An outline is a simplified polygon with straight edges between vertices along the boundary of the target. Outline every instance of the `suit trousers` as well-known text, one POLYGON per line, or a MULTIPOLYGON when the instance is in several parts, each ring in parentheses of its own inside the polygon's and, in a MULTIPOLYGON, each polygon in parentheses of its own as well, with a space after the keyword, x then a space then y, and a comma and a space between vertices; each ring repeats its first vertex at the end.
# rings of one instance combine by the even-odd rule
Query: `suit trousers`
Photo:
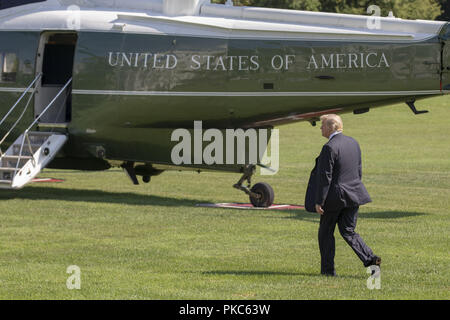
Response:
POLYGON ((336 274, 334 265, 335 249, 335 242, 334 233, 336 224, 338 224, 339 231, 341 235, 347 243, 353 250, 365 266, 369 266, 374 259, 374 255, 372 251, 365 243, 358 233, 354 231, 356 227, 359 206, 355 207, 347 207, 337 212, 327 211, 321 216, 318 235, 321 258, 321 274, 336 274))

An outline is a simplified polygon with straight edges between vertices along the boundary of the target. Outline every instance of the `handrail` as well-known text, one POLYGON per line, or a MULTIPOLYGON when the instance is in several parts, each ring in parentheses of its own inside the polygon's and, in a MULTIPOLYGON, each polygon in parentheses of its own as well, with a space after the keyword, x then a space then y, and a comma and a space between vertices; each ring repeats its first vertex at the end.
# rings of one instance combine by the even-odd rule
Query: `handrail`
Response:
MULTIPOLYGON (((4 136, 0 142, 0 147, 6 139, 15 128, 17 125, 21 120, 25 114, 31 101, 34 96, 34 91, 30 96, 25 107, 24 108, 21 114, 16 121, 11 127, 9 130, 4 136)), ((0 156, 1 154, 1 149, 0 151, 0 156)))
MULTIPOLYGON (((36 77, 32 82, 25 90, 13 106, 3 118, 0 122, 0 127, 3 123, 8 117, 15 109, 25 96, 36 83, 42 76, 43 75, 42 73, 38 73, 36 77)), ((9 135, 14 129, 20 121, 24 115, 33 97, 36 92, 36 90, 34 90, 30 96, 26 105, 22 113, 17 120, 13 125, 7 132, 3 137, 0 142, 0 146, 1 146, 6 139, 9 135)), ((3 153, 0 148, 0 157, 2 157, 3 153)))
POLYGON ((13 106, 0 122, 0 127, 3 123, 16 107, 20 102, 23 98, 34 85, 42 75, 42 73, 39 73, 35 79, 33 81, 26 89, 21 96, 16 102, 13 106))
POLYGON ((59 97, 66 89, 72 81, 71 77, 66 84, 64 86, 53 99, 47 106, 35 119, 29 127, 24 131, 22 141, 20 146, 20 150, 18 156, 16 167, 14 172, 16 173, 19 169, 19 165, 22 157, 23 148, 25 144, 25 140, 27 140, 33 163, 34 162, 35 162, 34 156, 32 151, 31 144, 29 137, 29 132, 34 125, 39 121, 42 116, 46 113, 59 97))
POLYGON ((58 93, 54 98, 48 105, 35 119, 30 126, 26 129, 25 134, 29 134, 28 133, 31 129, 40 119, 48 110, 54 103, 65 90, 69 85, 72 81, 72 78, 70 78, 66 84, 64 86, 58 93))

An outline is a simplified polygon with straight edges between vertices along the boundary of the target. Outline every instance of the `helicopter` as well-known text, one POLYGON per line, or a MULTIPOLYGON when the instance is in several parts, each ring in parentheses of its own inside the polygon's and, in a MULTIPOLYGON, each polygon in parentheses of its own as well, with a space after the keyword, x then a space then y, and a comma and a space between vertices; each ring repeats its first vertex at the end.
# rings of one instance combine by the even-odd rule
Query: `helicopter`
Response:
POLYGON ((233 187, 246 193, 254 207, 268 207, 273 203, 274 193, 271 186, 263 182, 250 185, 258 165, 269 172, 277 172, 266 160, 270 142, 278 138, 274 126, 305 121, 315 125, 322 115, 332 113, 364 113, 373 108, 404 102, 417 115, 428 111, 415 108, 415 101, 450 93, 450 22, 399 19, 393 16, 383 17, 235 6, 231 1, 215 5, 208 0, 113 0, 18 0, 0 2, 0 158, 0 189, 21 189, 45 168, 84 170, 106 170, 112 167, 122 167, 134 184, 145 182, 167 170, 226 171, 243 175, 233 187))

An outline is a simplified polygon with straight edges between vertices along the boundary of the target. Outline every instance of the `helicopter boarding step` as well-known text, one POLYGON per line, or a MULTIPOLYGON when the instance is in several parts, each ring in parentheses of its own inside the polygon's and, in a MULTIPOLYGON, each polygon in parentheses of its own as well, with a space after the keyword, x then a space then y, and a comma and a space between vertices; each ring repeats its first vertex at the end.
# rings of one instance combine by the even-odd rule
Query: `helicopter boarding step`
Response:
POLYGON ((30 132, 21 135, 8 149, 5 153, 0 155, 0 189, 19 189, 23 187, 27 184, 47 166, 67 141, 67 136, 63 134, 51 132, 30 132))

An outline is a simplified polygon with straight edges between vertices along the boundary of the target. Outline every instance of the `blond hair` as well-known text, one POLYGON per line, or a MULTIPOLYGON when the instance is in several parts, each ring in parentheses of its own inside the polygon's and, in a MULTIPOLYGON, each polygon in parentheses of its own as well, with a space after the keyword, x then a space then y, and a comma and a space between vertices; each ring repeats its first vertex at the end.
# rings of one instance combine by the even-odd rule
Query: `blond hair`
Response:
POLYGON ((320 119, 325 126, 331 129, 332 129, 333 132, 337 131, 342 132, 343 130, 343 122, 340 116, 335 114, 329 114, 325 115, 321 115, 320 119))

